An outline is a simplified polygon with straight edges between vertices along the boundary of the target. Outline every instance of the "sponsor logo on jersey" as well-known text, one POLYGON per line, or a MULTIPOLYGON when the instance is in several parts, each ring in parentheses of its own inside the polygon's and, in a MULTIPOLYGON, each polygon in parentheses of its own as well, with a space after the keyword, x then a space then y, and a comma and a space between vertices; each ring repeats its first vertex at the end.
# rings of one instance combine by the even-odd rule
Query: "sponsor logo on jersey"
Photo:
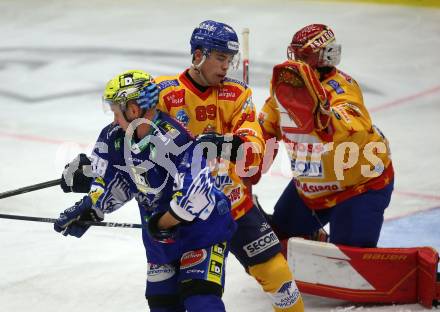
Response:
POLYGON ((186 270, 185 273, 188 274, 204 275, 205 274, 205 270, 197 269, 189 269, 191 270, 186 270))
POLYGON ((312 177, 322 177, 323 175, 323 169, 321 161, 299 160, 298 160, 294 158, 292 159, 291 160, 291 168, 292 170, 295 174, 295 176, 312 177))
POLYGON ((293 281, 290 281, 285 283, 280 287, 276 293, 272 295, 274 304, 277 308, 283 309, 288 308, 292 306, 296 303, 299 298, 300 294, 299 291, 293 281))
POLYGON ((223 81, 224 82, 229 82, 241 85, 243 87, 246 89, 247 89, 247 84, 242 81, 237 80, 232 78, 226 77, 225 78, 223 81))
POLYGON ((241 89, 239 87, 231 85, 223 85, 223 87, 219 89, 218 94, 218 99, 221 100, 232 101, 236 101, 237 99, 242 93, 241 89))
POLYGON ((243 248, 249 257, 253 257, 278 244, 279 244, 279 241, 273 230, 265 235, 244 246, 243 248))
POLYGON ((179 110, 176 114, 176 119, 180 122, 186 127, 188 124, 190 120, 190 119, 186 112, 182 109, 183 110, 179 110))
POLYGON ((153 264, 149 263, 148 265, 147 276, 147 280, 150 282, 159 282, 164 281, 171 278, 171 277, 175 275, 175 270, 173 266, 168 264, 162 265, 153 264))
POLYGON ((232 204, 239 200, 241 197, 240 187, 236 187, 238 188, 234 188, 228 195, 228 197, 232 204))
POLYGON ((330 80, 326 83, 329 85, 334 89, 337 94, 341 94, 345 93, 341 86, 340 85, 336 80, 330 80))
POLYGON ((181 90, 175 90, 168 93, 163 97, 166 106, 168 110, 171 110, 171 108, 176 107, 184 106, 185 104, 185 90, 183 89, 181 90))
POLYGON ((211 247, 208 273, 206 278, 207 280, 217 284, 222 285, 222 279, 224 262, 225 256, 224 258, 226 247, 226 243, 219 243, 211 247))
POLYGON ((215 181, 215 187, 221 190, 222 190, 227 186, 232 185, 232 179, 227 175, 217 175, 215 181))
POLYGON ((210 263, 209 267, 209 271, 210 275, 213 275, 218 277, 219 278, 221 277, 222 273, 222 262, 217 261, 215 260, 211 260, 210 263))
POLYGON ((266 231, 271 229, 270 225, 266 222, 263 222, 260 228, 260 232, 262 232, 262 233, 266 231))
POLYGON ((161 91, 169 87, 176 86, 176 87, 179 86, 179 83, 177 79, 173 79, 175 80, 165 80, 157 84, 158 90, 161 91))
POLYGON ((201 249, 199 250, 198 250, 186 252, 182 255, 180 265, 181 269, 184 269, 195 266, 201 263, 206 259, 207 255, 207 253, 205 249, 201 249))
POLYGON ((305 182, 301 183, 300 181, 296 180, 295 181, 295 182, 297 189, 301 190, 304 194, 311 194, 315 195, 323 193, 340 191, 342 190, 340 186, 339 182, 329 182, 311 183, 305 182))
POLYGON ((219 256, 223 256, 225 252, 226 248, 226 244, 224 243, 218 243, 212 247, 212 253, 217 255, 219 256))

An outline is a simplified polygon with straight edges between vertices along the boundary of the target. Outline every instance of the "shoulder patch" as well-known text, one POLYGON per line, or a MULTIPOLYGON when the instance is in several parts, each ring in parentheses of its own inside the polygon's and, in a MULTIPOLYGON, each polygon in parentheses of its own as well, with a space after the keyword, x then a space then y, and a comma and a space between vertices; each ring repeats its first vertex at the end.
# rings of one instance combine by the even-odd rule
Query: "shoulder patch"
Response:
POLYGON ((326 83, 329 85, 334 89, 337 94, 341 94, 345 93, 341 86, 340 85, 336 80, 330 80, 326 83))
POLYGON ((157 84, 159 91, 161 91, 167 88, 174 86, 179 86, 179 83, 177 79, 172 79, 174 80, 165 80, 157 84))
POLYGON ((240 85, 246 89, 248 88, 248 86, 245 82, 235 79, 227 77, 225 77, 224 82, 230 82, 235 83, 240 85))

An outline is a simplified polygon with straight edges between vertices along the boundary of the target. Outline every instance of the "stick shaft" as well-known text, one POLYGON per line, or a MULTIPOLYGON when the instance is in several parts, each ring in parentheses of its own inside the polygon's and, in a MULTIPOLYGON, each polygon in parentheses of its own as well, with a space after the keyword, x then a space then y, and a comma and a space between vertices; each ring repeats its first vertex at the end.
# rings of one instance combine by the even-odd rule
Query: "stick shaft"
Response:
MULTIPOLYGON (((76 221, 79 225, 94 226, 112 227, 131 228, 142 228, 141 224, 126 223, 108 222, 103 222, 83 221, 76 221)), ((50 223, 55 223, 56 219, 50 218, 39 217, 27 216, 14 215, 4 214, 0 214, 0 218, 7 219, 19 220, 24 221, 43 222, 50 223)))
POLYGON ((243 50, 242 48, 243 56, 243 81, 247 84, 249 84, 249 28, 244 28, 242 32, 242 44, 243 50))
POLYGON ((52 180, 32 185, 4 192, 0 193, 0 199, 1 199, 21 194, 33 191, 50 187, 58 185, 60 185, 61 181, 61 179, 55 179, 57 180, 52 180))

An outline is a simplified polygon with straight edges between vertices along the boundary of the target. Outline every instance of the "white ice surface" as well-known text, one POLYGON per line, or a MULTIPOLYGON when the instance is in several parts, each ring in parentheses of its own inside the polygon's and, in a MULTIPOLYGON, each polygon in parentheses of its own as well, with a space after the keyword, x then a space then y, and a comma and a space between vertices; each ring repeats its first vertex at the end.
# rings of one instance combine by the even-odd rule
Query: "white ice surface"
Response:
MULTIPOLYGON (((0 151, 0 192, 60 177, 64 164, 80 151, 88 152, 100 129, 112 119, 101 111, 100 96, 106 81, 121 70, 137 68, 149 71, 154 75, 175 74, 190 65, 189 38, 193 28, 201 21, 207 19, 223 20, 239 31, 244 27, 250 27, 251 86, 254 90, 255 102, 260 109, 268 93, 267 87, 273 65, 284 60, 286 46, 294 31, 307 24, 317 22, 331 25, 343 49, 341 69, 352 75, 363 86, 365 99, 375 122, 390 139, 396 174, 396 190, 389 208, 380 244, 384 246, 415 246, 430 245, 440 249, 439 215, 440 199, 439 156, 440 78, 440 10, 365 4, 343 4, 330 2, 278 1, 269 4, 264 1, 235 3, 231 1, 169 1, 163 2, 98 0, 84 1, 2 0, 0 4, 0 151)), ((50 224, 4 220, 0 219, 0 311, 29 312, 76 311, 148 311, 143 297, 146 265, 140 230, 93 228, 82 239, 66 238, 54 232, 50 224)), ((253 279, 246 274, 232 255, 228 262, 226 291, 224 297, 228 311, 253 312, 270 311, 270 303, 253 279)), ((81 196, 65 195, 57 187, 0 200, 0 213, 55 217, 81 196)), ((265 208, 269 213, 287 182, 288 165, 284 154, 280 153, 274 167, 254 189, 265 208)), ((384 306, 365 306, 305 295, 306 311, 423 311, 420 305, 384 306)), ((108 221, 139 222, 136 204, 131 204, 107 217, 108 221)))

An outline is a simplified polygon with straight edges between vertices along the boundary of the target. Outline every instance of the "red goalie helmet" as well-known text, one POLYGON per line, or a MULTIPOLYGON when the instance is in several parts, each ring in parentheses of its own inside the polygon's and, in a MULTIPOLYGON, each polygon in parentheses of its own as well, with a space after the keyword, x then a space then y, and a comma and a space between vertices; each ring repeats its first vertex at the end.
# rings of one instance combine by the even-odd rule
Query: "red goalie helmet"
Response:
POLYGON ((318 67, 335 66, 340 63, 341 46, 336 43, 334 32, 327 26, 322 24, 312 24, 304 27, 294 34, 291 42, 287 49, 287 58, 293 60, 300 60, 305 62, 314 68, 318 67))

